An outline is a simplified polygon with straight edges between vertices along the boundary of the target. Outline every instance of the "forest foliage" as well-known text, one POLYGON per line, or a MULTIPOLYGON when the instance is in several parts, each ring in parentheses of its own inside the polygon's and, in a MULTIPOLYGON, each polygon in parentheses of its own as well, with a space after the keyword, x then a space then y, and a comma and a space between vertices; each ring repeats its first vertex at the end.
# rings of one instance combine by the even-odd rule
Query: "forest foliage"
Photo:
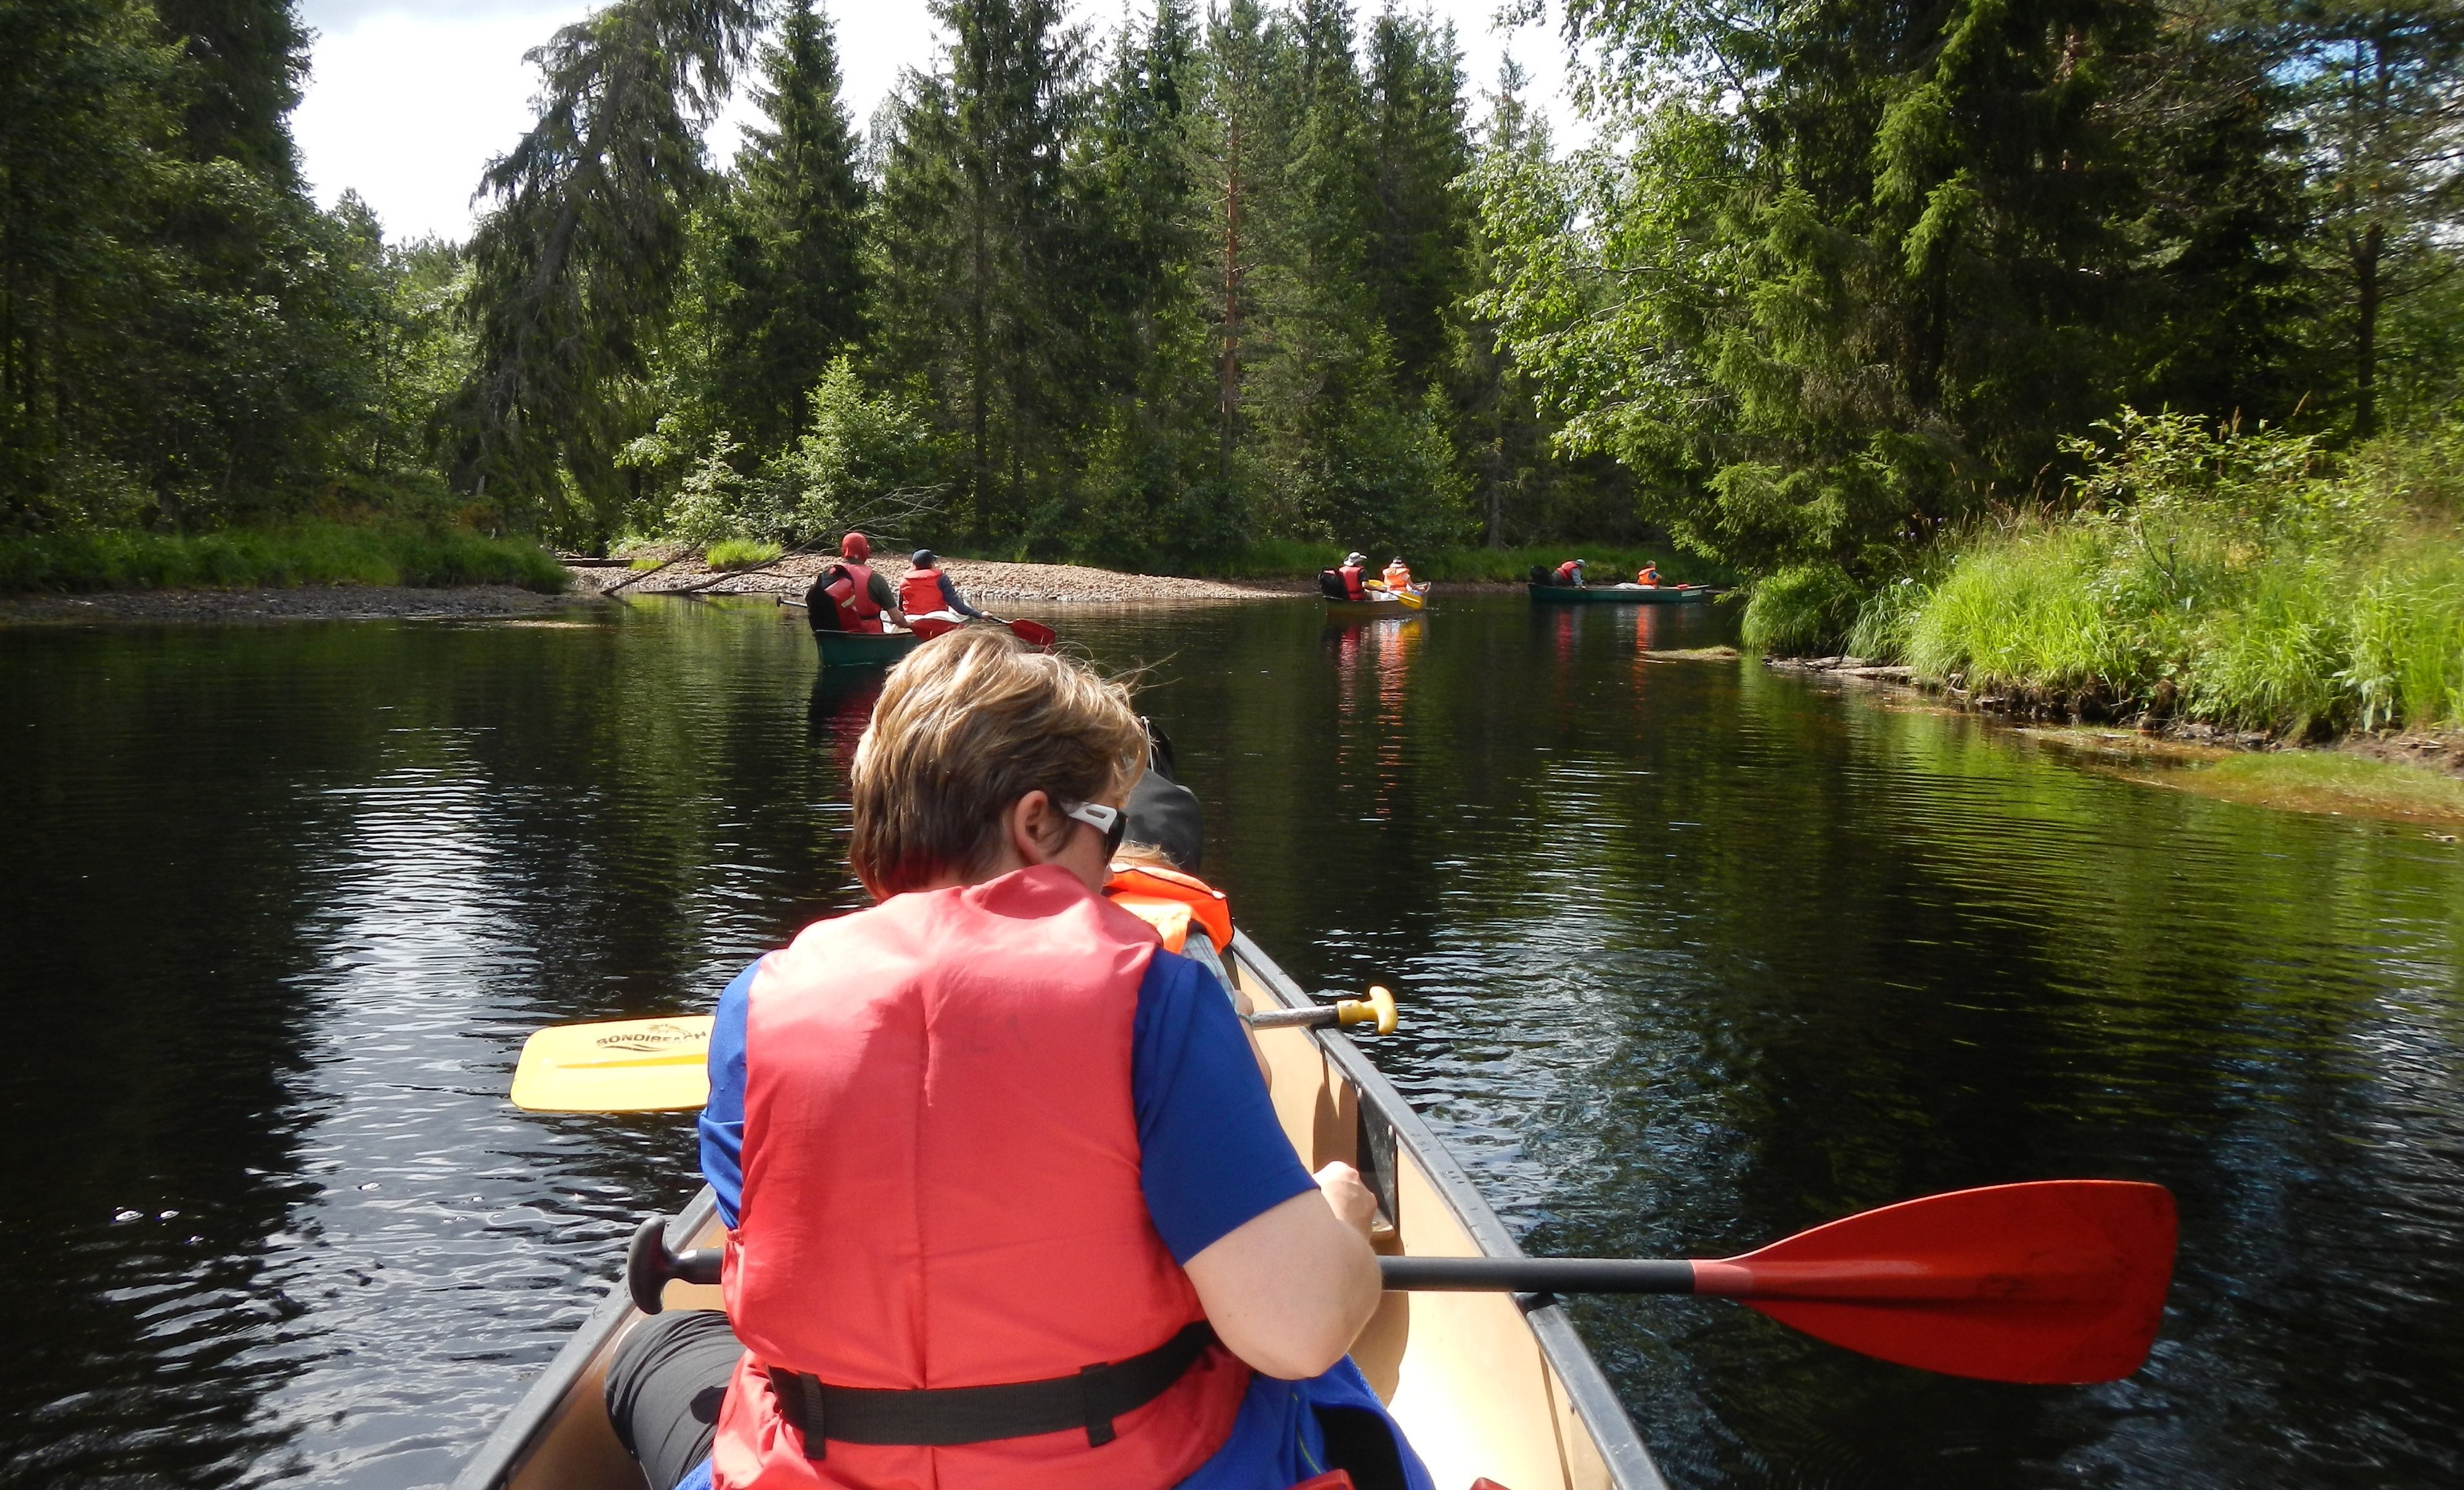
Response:
POLYGON ((487 171, 470 242, 389 243, 356 198, 322 211, 306 195, 287 126, 306 60, 292 0, 7 0, 0 4, 0 531, 198 530, 360 511, 434 518, 590 547, 635 536, 795 546, 856 524, 961 551, 1199 568, 1280 544, 1415 548, 1669 538, 1702 559, 1763 576, 1768 616, 1809 615, 1835 641, 1877 589, 1933 572, 1984 523, 2062 520, 2101 467, 2093 431, 2145 409, 2205 430, 2277 431, 2326 460, 2360 443, 2433 439, 2464 411, 2464 15, 2434 0, 1526 0, 1508 12, 1554 23, 1596 136, 1560 150, 1515 72, 1476 89, 1451 29, 1420 11, 1324 0, 1153 0, 1108 28, 1072 23, 1060 0, 932 0, 946 45, 860 127, 845 106, 833 31, 818 0, 615 0, 542 45, 537 120, 487 171), (762 119, 732 162, 709 157, 708 126, 735 90, 753 89, 762 119))

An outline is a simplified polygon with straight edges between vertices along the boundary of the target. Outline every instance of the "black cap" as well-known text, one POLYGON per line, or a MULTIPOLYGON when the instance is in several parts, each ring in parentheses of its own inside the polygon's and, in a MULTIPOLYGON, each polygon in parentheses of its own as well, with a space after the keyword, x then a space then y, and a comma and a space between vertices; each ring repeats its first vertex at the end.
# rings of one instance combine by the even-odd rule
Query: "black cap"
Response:
POLYGON ((931 568, 936 566, 936 557, 931 549, 918 549, 911 556, 911 566, 916 568, 931 568))

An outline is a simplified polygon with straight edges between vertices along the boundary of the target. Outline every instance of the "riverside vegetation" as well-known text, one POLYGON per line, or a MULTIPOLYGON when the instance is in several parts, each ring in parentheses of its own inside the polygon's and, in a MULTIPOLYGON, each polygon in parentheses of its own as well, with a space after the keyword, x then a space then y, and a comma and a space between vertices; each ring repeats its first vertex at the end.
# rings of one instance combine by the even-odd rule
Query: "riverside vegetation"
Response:
POLYGON ((1785 569, 1763 585, 1748 616, 1748 641, 1774 651, 1808 651, 1842 640, 1855 653, 1904 661, 1922 678, 2081 718, 2201 721, 2296 740, 2328 732, 2464 724, 2464 429, 2372 441, 2338 456, 2316 437, 2268 430, 2214 432, 2189 416, 2125 414, 2076 452, 2087 468, 2064 502, 1983 522, 1926 549, 1920 567, 1868 592, 1817 567, 1785 569))
MULTIPOLYGON (((1701 8, 1658 0, 1518 0, 1508 19, 1553 22, 1593 141, 1558 149, 1511 65, 1476 99, 1452 31, 1425 13, 1335 0, 1151 0, 1099 31, 1053 0, 933 0, 946 43, 859 131, 843 104, 833 32, 817 0, 615 0, 546 41, 535 122, 481 179, 485 209, 468 243, 389 243, 356 198, 321 211, 304 194, 287 123, 306 60, 295 0, 67 0, 10 13, 0 73, 0 534, 298 524, 316 514, 422 520, 600 550, 628 539, 801 548, 854 524, 952 552, 1211 572, 1274 572, 1340 545, 1408 553, 1424 573, 1492 572, 1508 548, 1617 545, 1676 574, 1749 578, 1758 637, 1826 647, 1925 596, 1983 596, 1989 528, 2014 545, 2003 564, 2096 566, 2143 487, 2098 489, 2153 412, 2167 440, 2301 440, 2299 478, 2198 477, 2148 523, 2233 549, 2294 542, 2393 596, 2393 553, 2434 507, 2384 492, 2310 516, 2231 507, 2441 456, 2464 410, 2464 11, 2430 0, 1956 0, 1701 8), (732 163, 707 157, 705 129, 739 86, 762 116, 732 163)), ((2210 667, 2245 604, 2188 598, 2193 640, 2145 641, 2147 661, 2024 673, 2029 688, 2303 727, 2431 709, 2399 683, 2283 662, 2276 631, 2210 667)))

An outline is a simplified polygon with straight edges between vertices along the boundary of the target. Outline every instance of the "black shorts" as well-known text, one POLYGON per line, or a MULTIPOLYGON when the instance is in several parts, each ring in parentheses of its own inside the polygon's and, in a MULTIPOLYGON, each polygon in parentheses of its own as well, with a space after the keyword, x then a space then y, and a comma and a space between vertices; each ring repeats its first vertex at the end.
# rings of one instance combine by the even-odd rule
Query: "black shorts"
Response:
POLYGON ((606 1371, 605 1394, 610 1420, 620 1439, 640 1464, 651 1490, 671 1490, 710 1455, 724 1394, 744 1348, 731 1329, 725 1313, 714 1310, 684 1310, 661 1314, 636 1326, 619 1345, 606 1371))

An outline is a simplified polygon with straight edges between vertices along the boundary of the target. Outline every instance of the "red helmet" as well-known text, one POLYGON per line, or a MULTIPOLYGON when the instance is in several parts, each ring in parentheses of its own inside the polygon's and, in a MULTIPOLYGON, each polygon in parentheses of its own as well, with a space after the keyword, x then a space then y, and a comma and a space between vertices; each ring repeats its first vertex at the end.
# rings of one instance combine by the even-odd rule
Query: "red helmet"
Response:
POLYGON ((850 531, 842 539, 841 557, 860 563, 865 562, 869 558, 869 543, 866 536, 860 532, 850 531))

